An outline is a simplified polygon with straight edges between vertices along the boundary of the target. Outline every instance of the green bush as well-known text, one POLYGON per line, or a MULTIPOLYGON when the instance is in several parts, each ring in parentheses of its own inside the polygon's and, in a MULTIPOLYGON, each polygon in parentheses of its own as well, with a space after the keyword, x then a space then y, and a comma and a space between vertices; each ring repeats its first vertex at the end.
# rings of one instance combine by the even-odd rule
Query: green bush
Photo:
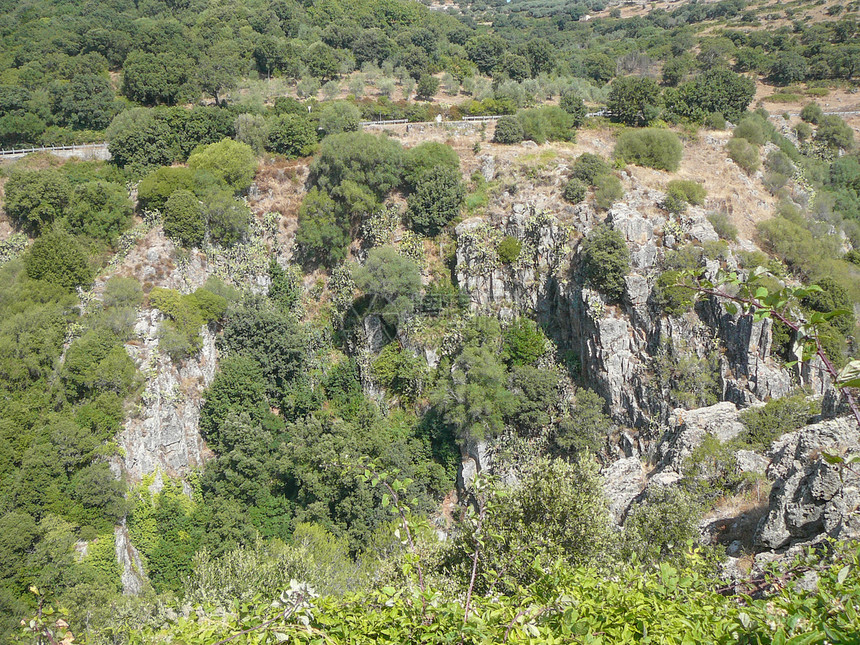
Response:
POLYGON ((386 345, 372 364, 372 369, 375 379, 384 387, 391 392, 408 400, 413 400, 419 396, 428 377, 428 372, 426 363, 423 359, 409 351, 403 350, 396 342, 386 345))
POLYGON ((673 171, 678 169, 684 149, 677 135, 667 130, 652 128, 646 128, 641 130, 625 130, 619 136, 616 143, 614 154, 616 158, 626 162, 662 170, 673 171))
POLYGON ((132 205, 124 188, 113 183, 102 181, 93 181, 76 186, 72 194, 67 216, 71 231, 75 233, 81 233, 95 239, 113 244, 120 235, 131 223, 132 205))
POLYGON ((810 102, 801 109, 800 116, 804 122, 817 125, 824 115, 821 106, 814 102, 810 102))
POLYGON ((522 247, 521 243, 516 237, 506 236, 500 243, 498 247, 497 252, 500 261, 504 264, 512 264, 519 258, 522 247))
POLYGON ((336 101, 325 106, 321 112, 319 124, 325 134, 330 135, 345 132, 358 131, 361 118, 361 113, 359 109, 351 103, 344 101, 336 101))
POLYGON ((607 162, 597 155, 590 153, 582 153, 574 162, 571 174, 572 178, 578 179, 591 186, 596 185, 598 178, 609 173, 611 168, 607 162))
POLYGON ((424 73, 418 79, 416 90, 416 97, 422 100, 430 101, 438 90, 440 84, 440 80, 428 73, 424 73))
POLYGON ((580 252, 583 276, 588 284, 604 294, 611 300, 620 300, 624 292, 625 286, 625 278, 629 271, 630 263, 630 255, 626 242, 621 234, 607 225, 600 225, 592 230, 582 242, 580 252))
POLYGON ((634 553, 641 562, 653 563, 680 558, 681 546, 686 544, 688 540, 695 540, 699 537, 698 525, 702 509, 683 489, 673 486, 653 486, 648 488, 645 499, 631 508, 626 519, 622 536, 622 557, 627 561, 634 553))
POLYGON ((528 318, 521 316, 514 321, 503 333, 502 357, 511 366, 533 365, 542 356, 546 353, 547 345, 547 340, 543 332, 536 323, 528 318))
POLYGON ((349 222, 345 220, 337 203, 326 193, 315 186, 303 197, 298 216, 298 228, 295 241, 298 254, 305 262, 318 263, 329 267, 345 257, 347 246, 350 240, 348 227, 349 222))
POLYGON ((242 240, 247 233, 251 216, 250 209, 244 201, 235 197, 229 191, 215 191, 205 196, 203 203, 203 214, 208 226, 210 238, 213 242, 226 246, 230 246, 242 240))
POLYGON ((733 135, 734 138, 741 138, 757 146, 761 146, 767 141, 768 137, 765 127, 766 123, 757 114, 747 116, 741 120, 734 130, 733 135))
POLYGON ((524 130, 520 120, 512 116, 506 116, 501 118, 497 121, 493 139, 493 143, 508 144, 516 144, 521 143, 524 137, 524 130))
POLYGON ((723 212, 713 212, 708 215, 708 219, 718 236, 723 240, 736 241, 738 234, 738 229, 731 221, 727 213, 723 212))
POLYGON ((680 316, 691 309, 694 303, 694 291, 679 284, 682 278, 681 272, 677 270, 667 270, 659 275, 654 286, 654 301, 667 315, 680 316))
POLYGON ((726 129, 727 125, 726 118, 720 113, 710 113, 705 117, 704 124, 707 128, 721 131, 726 129))
POLYGON ((595 201, 596 207, 606 210, 610 208, 614 202, 622 198, 624 194, 623 188, 620 180, 612 173, 600 176, 596 179, 595 201))
POLYGON ((732 138, 727 142, 726 147, 729 157, 748 174, 753 174, 760 168, 761 164, 759 152, 758 148, 745 139, 741 138, 732 138))
POLYGON ((208 171, 221 180, 235 192, 240 193, 248 189, 254 177, 257 165, 257 161, 252 148, 248 145, 231 139, 224 139, 217 143, 197 147, 188 158, 188 165, 190 169, 208 171))
POLYGON ((50 169, 31 171, 13 171, 5 185, 4 209, 9 217, 16 226, 35 234, 48 227, 57 219, 63 216, 68 205, 72 189, 68 179, 56 169, 50 169))
POLYGON ((703 205, 707 193, 704 187, 701 183, 691 180, 671 180, 668 184, 668 192, 675 193, 684 198, 687 203, 694 205, 703 205))
POLYGON ((581 96, 574 91, 567 91, 562 93, 559 103, 560 107, 571 116, 571 127, 577 127, 581 126, 587 113, 587 109, 581 96))
POLYGON ((317 137, 315 129, 310 120, 304 115, 286 114, 273 117, 269 122, 268 129, 267 148, 273 152, 284 155, 289 158, 304 157, 312 154, 317 144, 317 137))
POLYGON ((202 207, 196 195, 187 190, 179 189, 171 195, 164 206, 163 219, 164 232, 169 237, 178 241, 183 247, 201 247, 205 238, 206 228, 202 207))
POLYGON ((413 311, 415 299, 421 288, 421 272, 415 262, 397 253, 393 246, 383 246, 370 249, 364 265, 357 268, 354 273, 355 284, 370 298, 369 306, 371 310, 380 312, 388 324, 397 325, 403 317, 413 311))
POLYGON ((518 112, 517 117, 522 126, 524 139, 528 139, 540 144, 550 141, 575 141, 575 131, 573 127, 573 118, 561 108, 554 106, 545 106, 518 112))
POLYGON ((565 201, 575 204, 582 202, 585 199, 588 188, 584 182, 574 177, 569 180, 568 181, 563 189, 562 196, 565 201))
POLYGON ((796 430, 809 422, 810 417, 820 413, 820 404, 814 400, 810 400, 803 394, 798 394, 772 400, 761 407, 748 409, 741 412, 740 419, 746 429, 739 438, 744 443, 754 449, 763 450, 768 448, 775 439, 779 438, 782 434, 796 430))
POLYGON ((71 291, 76 287, 89 284, 93 280, 93 275, 84 252, 72 236, 62 230, 52 230, 40 236, 32 245, 24 259, 26 272, 29 277, 36 280, 43 280, 71 291))
POLYGON ((614 118, 630 126, 639 126, 647 124, 658 116, 661 95, 659 86, 653 79, 642 77, 629 76, 625 77, 617 77, 612 83, 607 101, 608 108, 614 118))
POLYGON ((404 183, 410 190, 414 190, 418 180, 425 172, 441 166, 459 170, 460 162, 458 154, 452 147, 442 143, 429 141, 424 142, 406 150, 404 155, 403 178, 404 183))
POLYGON ((176 190, 195 191, 196 185, 195 172, 189 168, 165 166, 157 169, 145 176, 138 185, 138 203, 141 208, 163 211, 169 198, 176 190))
POLYGON ((815 134, 815 140, 823 143, 832 149, 851 150, 854 146, 854 132, 850 126, 842 119, 836 115, 825 115, 819 120, 818 127, 815 134))
POLYGON ((407 199, 409 220, 413 230, 427 236, 435 236, 449 223, 459 215, 465 196, 466 189, 458 169, 445 166, 440 166, 424 172, 418 179, 414 191, 407 199))
POLYGON ((563 454, 572 455, 579 455, 584 453, 595 454, 599 452, 604 445, 614 426, 610 417, 605 413, 606 403, 603 398, 592 390, 581 388, 576 391, 575 400, 575 407, 569 416, 564 418, 559 422, 555 435, 552 440, 553 446, 563 454))
POLYGON ((149 301, 151 306, 161 311, 167 318, 158 328, 159 348, 166 353, 174 360, 179 360, 198 351, 203 343, 199 332, 203 325, 221 319, 226 312, 227 302, 223 297, 210 292, 203 288, 198 289, 194 293, 185 295, 173 290, 155 287, 149 293, 149 301))
POLYGON ((400 144, 384 135, 377 136, 363 132, 347 132, 326 137, 321 144, 319 154, 310 167, 310 176, 312 183, 321 189, 330 192, 348 180, 368 190, 380 199, 384 198, 390 190, 400 185, 403 167, 404 153, 400 144))
POLYGON ((813 134, 813 130, 809 124, 804 122, 799 122, 794 127, 794 132, 799 142, 802 143, 807 141, 811 138, 813 134))

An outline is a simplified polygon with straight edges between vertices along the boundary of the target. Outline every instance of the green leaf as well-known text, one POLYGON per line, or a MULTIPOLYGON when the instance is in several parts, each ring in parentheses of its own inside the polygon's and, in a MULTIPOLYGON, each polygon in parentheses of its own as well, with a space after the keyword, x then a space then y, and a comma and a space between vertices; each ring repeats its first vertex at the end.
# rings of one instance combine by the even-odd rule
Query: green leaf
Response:
POLYGON ((726 311, 731 315, 735 315, 738 311, 738 306, 733 303, 726 303, 725 306, 726 311))
POLYGON ((846 565, 841 569, 837 575, 837 581, 839 585, 843 584, 849 574, 851 569, 851 565, 846 565))
POLYGON ((841 370, 837 376, 836 383, 838 387, 860 387, 860 360, 852 360, 841 370))
POLYGON ((825 452, 822 451, 821 456, 828 464, 840 464, 844 461, 841 456, 825 452))
POLYGON ((390 495, 386 493, 387 494, 383 494, 382 499, 382 506, 383 508, 387 508, 389 506, 390 502, 390 495))

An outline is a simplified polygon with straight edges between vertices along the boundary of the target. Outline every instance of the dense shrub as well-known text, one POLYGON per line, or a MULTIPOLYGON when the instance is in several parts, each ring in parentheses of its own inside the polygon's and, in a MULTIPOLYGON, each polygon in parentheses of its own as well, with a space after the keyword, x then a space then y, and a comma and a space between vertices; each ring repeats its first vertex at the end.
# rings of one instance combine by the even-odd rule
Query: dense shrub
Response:
POLYGON ((599 208, 607 210, 611 207, 613 203, 622 198, 624 194, 623 188, 620 179, 611 173, 597 177, 595 188, 595 205, 599 208))
POLYGON ((810 102, 802 108, 800 115, 801 119, 805 122, 817 125, 824 116, 821 106, 814 102, 810 102))
POLYGON ((625 276, 629 273, 630 259, 629 249, 623 236, 617 231, 606 225, 601 225, 593 229, 583 241, 580 252, 583 276, 588 284, 604 294, 611 300, 619 300, 624 293, 625 285, 625 276))
POLYGON ((404 154, 401 144, 384 136, 377 136, 362 132, 347 132, 327 137, 321 144, 319 154, 310 167, 310 176, 313 183, 321 189, 329 192, 348 180, 367 189, 380 199, 401 183, 404 154))
POLYGON ((583 181, 574 177, 568 180, 562 192, 562 196, 564 200, 574 204, 581 203, 585 198, 588 188, 583 181))
POLYGON ((783 434, 798 429, 807 423, 810 417, 820 412, 820 404, 813 400, 808 399, 804 394, 797 394, 779 399, 771 400, 762 407, 748 409, 741 413, 740 420, 746 428, 740 439, 752 448, 759 450, 767 449, 773 441, 783 434))
POLYGON ((180 155, 179 142, 168 124, 162 119, 156 117, 155 111, 143 108, 136 108, 119 113, 106 130, 106 135, 112 163, 121 168, 126 168, 134 175, 139 176, 158 166, 169 166, 180 155))
POLYGON ((416 90, 416 97, 422 100, 431 100, 438 90, 440 84, 440 80, 428 73, 424 73, 418 79, 416 90))
POLYGON ((709 113, 704 120, 704 125, 708 128, 715 130, 725 130, 727 126, 726 118, 721 113, 709 113))
POLYGON ((624 526, 622 551, 628 558, 635 554, 640 561, 654 563, 675 557, 678 553, 678 546, 698 537, 698 524, 702 508, 683 489, 673 486, 654 486, 648 488, 648 492, 644 499, 629 510, 624 526))
POLYGON ((594 454, 598 453, 605 443, 614 426, 610 417, 605 413, 606 401, 592 390, 581 388, 576 391, 575 400, 575 407, 570 416, 561 420, 552 441, 554 448, 564 454, 576 455, 585 453, 594 454))
POLYGON ((506 236, 500 243, 497 252, 500 261, 504 264, 512 264, 519 258, 522 248, 522 244, 516 237, 506 236))
POLYGON ((673 180, 668 183, 666 194, 663 205, 670 213, 679 214, 685 211, 688 204, 697 205, 703 204, 706 193, 705 189, 700 183, 690 180, 673 180))
POLYGON ((177 190, 194 191, 196 186, 195 172, 189 168, 165 166, 157 169, 145 176, 138 185, 138 203, 142 209, 152 209, 162 211, 171 195, 177 190))
POLYGON ((230 139, 224 139, 219 142, 196 148, 188 158, 188 166, 193 170, 204 170, 209 172, 220 179, 236 193, 240 193, 246 191, 252 182, 257 166, 256 158, 252 149, 249 145, 230 139))
POLYGON ((550 141, 573 141, 575 137, 575 132, 573 128, 573 119, 568 113, 556 106, 545 106, 521 111, 516 115, 522 126, 524 139, 528 139, 540 144, 550 141))
POLYGON ((694 302, 694 291, 680 284, 682 280, 682 273, 677 270, 667 270, 659 275, 654 285, 654 302, 661 310, 670 315, 679 316, 691 309, 694 302))
POLYGON ((608 163, 597 155, 590 153, 582 153, 574 162, 571 174, 571 177, 578 179, 589 185, 596 185, 597 179, 601 176, 608 174, 611 169, 608 163))
POLYGON ((348 223, 343 217, 337 204, 326 192, 314 187, 303 197, 298 216, 298 228, 295 240, 298 255, 305 261, 330 266, 345 256, 349 239, 348 223))
POLYGON ((547 347, 547 339, 536 323, 528 318, 521 316, 514 321, 503 333, 503 339, 502 356, 509 365, 515 366, 534 365, 538 359, 546 353, 547 347))
POLYGON ((738 234, 738 229, 731 221, 727 213, 723 212, 713 212, 708 215, 708 219, 715 231, 721 239, 732 241, 736 241, 738 234))
POLYGON ((725 68, 716 68, 704 72, 693 80, 680 86, 677 90, 666 90, 666 109, 670 112, 700 122, 707 119, 709 115, 720 114, 721 118, 736 122, 745 111, 755 95, 755 82, 750 78, 739 75, 725 68))
POLYGON ((267 148, 273 152, 284 155, 290 158, 307 156, 312 154, 317 144, 317 138, 314 126, 306 116, 291 114, 284 114, 271 119, 268 126, 268 140, 267 148))
POLYGON ((180 189, 173 192, 164 206, 163 219, 163 225, 165 234, 179 242, 183 247, 201 247, 205 237, 206 227, 202 207, 197 196, 187 190, 180 189))
POLYGON ((124 188, 113 183, 102 181, 93 181, 76 186, 72 194, 67 214, 68 221, 72 232, 81 233, 93 238, 112 244, 129 225, 131 221, 132 205, 124 188))
POLYGON ((618 136, 614 153, 615 157, 629 163, 669 171, 674 171, 678 169, 682 156, 683 148, 678 136, 669 131, 652 128, 648 128, 640 130, 626 130, 618 136))
POLYGON ((34 242, 25 258, 25 267, 28 276, 33 279, 46 281, 71 291, 76 287, 90 283, 93 279, 93 275, 83 251, 72 236, 60 230, 53 230, 43 234, 34 242))
POLYGON ((758 148, 745 139, 741 138, 732 138, 727 142, 726 147, 729 157, 748 174, 752 174, 760 168, 761 163, 758 148))
POLYGON ((225 246, 229 246, 243 239, 247 232, 251 216, 250 209, 244 201, 235 197, 228 191, 215 191, 207 194, 203 201, 203 213, 206 220, 211 241, 225 246))
POLYGON ((827 115, 820 118, 815 135, 815 139, 834 149, 849 150, 853 148, 854 144, 854 133, 850 126, 842 119, 836 115, 827 115))
POLYGON ((57 170, 49 169, 34 171, 13 171, 4 188, 5 195, 4 208, 6 213, 15 225, 37 235, 43 228, 48 227, 57 219, 63 216, 71 195, 71 186, 67 178, 57 170))
POLYGON ((522 142, 524 135, 524 130, 522 125, 518 118, 510 116, 506 116, 497 121, 493 138, 493 142, 504 144, 516 144, 522 142))
POLYGON ((628 76, 616 78, 612 83, 607 101, 607 106, 614 118, 630 126, 645 125, 657 117, 659 113, 660 95, 660 88, 653 79, 642 77, 628 76))
POLYGON ((465 197, 465 186, 461 178, 459 169, 441 165, 421 174, 417 180, 414 191, 407 199, 409 220, 413 229, 424 235, 435 236, 445 226, 458 216, 465 197))
POLYGON ((579 94, 573 91, 565 91, 561 96, 559 103, 560 107, 571 116, 571 127, 579 127, 584 122, 587 110, 582 98, 579 94))
POLYGON ((370 307, 382 314, 387 323, 394 325, 398 324, 404 316, 412 312, 415 298, 421 290, 421 277, 419 268, 412 260, 401 255, 391 246, 383 246, 371 249, 363 266, 357 268, 354 273, 355 283, 365 294, 371 298, 370 307))
POLYGON ((359 109, 351 103, 344 101, 338 101, 325 105, 320 114, 319 124, 325 134, 330 135, 346 132, 357 131, 361 120, 361 113, 359 109))
POLYGON ((733 137, 745 139, 751 143, 758 146, 762 145, 767 141, 768 135, 766 128, 767 124, 759 115, 755 114, 746 117, 739 122, 733 133, 733 137))
POLYGON ((409 189, 414 190, 419 178, 427 171, 442 166, 459 170, 460 160, 458 155, 452 147, 442 143, 429 141, 421 143, 406 150, 404 155, 403 178, 404 182, 409 189))

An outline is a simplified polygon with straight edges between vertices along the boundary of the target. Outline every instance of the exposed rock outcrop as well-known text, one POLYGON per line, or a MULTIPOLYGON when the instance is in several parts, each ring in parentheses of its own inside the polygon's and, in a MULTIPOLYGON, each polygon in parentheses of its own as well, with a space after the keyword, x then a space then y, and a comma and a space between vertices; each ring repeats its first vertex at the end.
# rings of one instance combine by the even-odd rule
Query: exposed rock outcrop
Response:
POLYGON ((658 469, 680 472, 684 461, 705 439, 707 435, 712 435, 721 442, 729 441, 742 432, 744 427, 739 418, 738 410, 733 403, 725 401, 711 406, 692 410, 675 409, 670 419, 669 429, 665 432, 656 449, 655 459, 658 463, 658 469))
POLYGON ((640 494, 646 483, 645 473, 642 462, 636 457, 630 457, 613 462, 602 471, 604 492, 609 503, 609 509, 611 517, 616 524, 621 524, 632 501, 640 494))
POLYGON ((837 538, 860 538, 860 475, 854 469, 828 463, 819 457, 821 452, 851 455, 860 454, 860 435, 853 418, 843 417, 808 426, 797 431, 785 435, 774 444, 771 450, 772 460, 767 472, 775 481, 771 493, 768 513, 759 524, 756 534, 756 544, 762 548, 777 550, 794 544, 817 540, 825 535, 837 538))
POLYGON ((114 527, 116 558, 121 570, 121 581, 124 595, 138 595, 143 591, 148 582, 139 553, 130 540, 125 520, 123 519, 122 523, 114 527))

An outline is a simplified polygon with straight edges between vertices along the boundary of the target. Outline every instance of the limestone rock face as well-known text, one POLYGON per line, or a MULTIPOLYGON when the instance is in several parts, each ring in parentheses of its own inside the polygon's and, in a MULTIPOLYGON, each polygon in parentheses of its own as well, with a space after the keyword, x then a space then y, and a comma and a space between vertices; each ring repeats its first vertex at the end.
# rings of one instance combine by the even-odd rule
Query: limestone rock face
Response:
POLYGON ((124 595, 137 595, 141 593, 148 582, 139 553, 130 540, 125 520, 123 519, 122 523, 114 527, 116 558, 121 570, 121 581, 124 595))
POLYGON ((192 468, 202 465, 208 455, 205 444, 198 431, 199 412, 202 405, 202 393, 214 378, 217 360, 214 334, 204 327, 201 333, 202 347, 198 355, 190 357, 177 365, 165 354, 158 350, 157 328, 162 315, 156 310, 143 310, 139 315, 135 330, 137 341, 125 346, 147 380, 139 412, 128 420, 117 438, 123 450, 122 467, 132 480, 137 481, 159 469, 171 476, 183 476, 192 468))
POLYGON ((609 508, 612 519, 617 525, 621 524, 632 501, 639 495, 646 483, 645 473, 639 457, 629 457, 612 463, 602 471, 604 492, 609 502, 609 508))
POLYGON ((725 401, 710 406, 693 410, 676 409, 670 418, 669 427, 658 444, 655 457, 658 461, 660 469, 669 469, 680 473, 683 462, 704 440, 707 435, 712 435, 722 442, 729 441, 738 435, 745 428, 740 421, 737 408, 733 403, 725 401))
POLYGON ((850 455, 860 454, 860 435, 852 418, 844 417, 808 426, 797 431, 785 435, 772 446, 772 461, 766 473, 775 480, 769 502, 769 510, 758 526, 755 539, 758 546, 767 549, 781 549, 797 543, 819 539, 825 535, 837 538, 860 538, 860 476, 851 470, 829 464, 818 456, 821 451, 850 455))

